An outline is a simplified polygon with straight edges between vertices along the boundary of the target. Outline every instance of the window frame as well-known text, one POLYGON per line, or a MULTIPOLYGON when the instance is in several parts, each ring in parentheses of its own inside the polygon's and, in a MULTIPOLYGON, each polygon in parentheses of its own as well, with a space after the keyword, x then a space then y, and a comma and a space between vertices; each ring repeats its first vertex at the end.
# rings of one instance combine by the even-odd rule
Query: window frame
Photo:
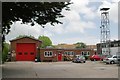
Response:
POLYGON ((53 57, 53 51, 44 51, 44 57, 53 57))
POLYGON ((90 56, 90 51, 81 51, 81 55, 83 56, 90 56), (89 54, 88 55, 88 53, 89 53, 89 54), (85 55, 85 54, 86 54, 87 55, 85 55))
POLYGON ((69 56, 73 56, 74 55, 74 51, 65 51, 64 54, 69 56))
POLYGON ((90 51, 87 51, 87 56, 90 56, 90 51))
POLYGON ((113 58, 117 58, 117 56, 113 56, 113 58))
POLYGON ((81 51, 81 55, 83 56, 84 55, 84 51, 81 51))

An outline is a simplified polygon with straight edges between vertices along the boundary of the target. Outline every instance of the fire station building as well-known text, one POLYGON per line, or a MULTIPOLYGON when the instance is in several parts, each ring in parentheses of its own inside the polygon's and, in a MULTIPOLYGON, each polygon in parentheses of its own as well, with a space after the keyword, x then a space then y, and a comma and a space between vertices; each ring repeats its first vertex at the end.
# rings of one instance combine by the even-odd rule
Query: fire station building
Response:
POLYGON ((43 42, 36 39, 28 37, 22 37, 24 38, 14 39, 10 41, 11 43, 11 53, 13 56, 12 57, 13 61, 34 61, 36 56, 37 56, 37 46, 38 48, 41 44, 43 42))
POLYGON ((89 57, 95 53, 96 52, 92 49, 65 49, 49 48, 40 48, 40 46, 42 43, 42 41, 32 38, 28 37, 25 37, 21 38, 10 40, 11 44, 11 51, 12 57, 12 61, 34 61, 36 57, 38 57, 39 55, 40 61, 50 61, 54 62, 59 61, 65 61, 66 58, 69 58, 69 60, 75 55, 85 55, 89 57))

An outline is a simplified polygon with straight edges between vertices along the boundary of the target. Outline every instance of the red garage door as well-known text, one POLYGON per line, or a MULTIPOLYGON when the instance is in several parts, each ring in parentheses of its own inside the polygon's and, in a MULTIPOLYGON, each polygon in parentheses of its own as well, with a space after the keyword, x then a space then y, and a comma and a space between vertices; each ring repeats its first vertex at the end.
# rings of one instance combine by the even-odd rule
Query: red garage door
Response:
POLYGON ((36 54, 36 47, 34 43, 18 43, 16 46, 16 61, 34 61, 36 54))

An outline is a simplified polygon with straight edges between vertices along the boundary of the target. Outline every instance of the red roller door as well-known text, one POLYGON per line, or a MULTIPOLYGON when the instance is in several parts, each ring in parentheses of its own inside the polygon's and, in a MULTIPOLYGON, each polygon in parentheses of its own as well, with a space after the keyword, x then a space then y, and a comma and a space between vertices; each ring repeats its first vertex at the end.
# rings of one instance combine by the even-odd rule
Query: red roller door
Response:
POLYGON ((34 43, 17 43, 16 48, 16 61, 34 61, 36 54, 36 47, 34 43))

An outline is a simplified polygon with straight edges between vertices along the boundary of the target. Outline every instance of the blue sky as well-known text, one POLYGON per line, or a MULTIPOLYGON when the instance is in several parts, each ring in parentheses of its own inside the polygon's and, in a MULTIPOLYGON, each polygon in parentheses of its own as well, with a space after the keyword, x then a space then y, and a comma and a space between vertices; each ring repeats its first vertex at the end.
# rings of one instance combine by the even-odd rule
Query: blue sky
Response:
POLYGON ((30 25, 20 24, 20 22, 17 22, 11 26, 11 32, 7 35, 6 40, 7 42, 12 39, 20 35, 26 34, 24 35, 34 35, 37 39, 39 35, 44 35, 48 36, 52 40, 53 44, 58 44, 62 43, 71 44, 78 42, 83 42, 87 44, 95 44, 100 42, 100 12, 100 8, 105 7, 110 7, 110 22, 111 36, 111 40, 115 40, 118 39, 118 25, 117 27, 118 21, 118 9, 117 2, 111 3, 110 1, 94 2, 90 2, 90 0, 83 0, 85 1, 77 0, 72 0, 70 1, 74 4, 70 5, 70 9, 72 10, 68 11, 63 10, 62 13, 66 17, 59 19, 64 24, 60 24, 53 26, 52 26, 49 24, 45 25, 46 27, 44 29, 39 25, 36 24, 35 26, 31 27, 30 25))

